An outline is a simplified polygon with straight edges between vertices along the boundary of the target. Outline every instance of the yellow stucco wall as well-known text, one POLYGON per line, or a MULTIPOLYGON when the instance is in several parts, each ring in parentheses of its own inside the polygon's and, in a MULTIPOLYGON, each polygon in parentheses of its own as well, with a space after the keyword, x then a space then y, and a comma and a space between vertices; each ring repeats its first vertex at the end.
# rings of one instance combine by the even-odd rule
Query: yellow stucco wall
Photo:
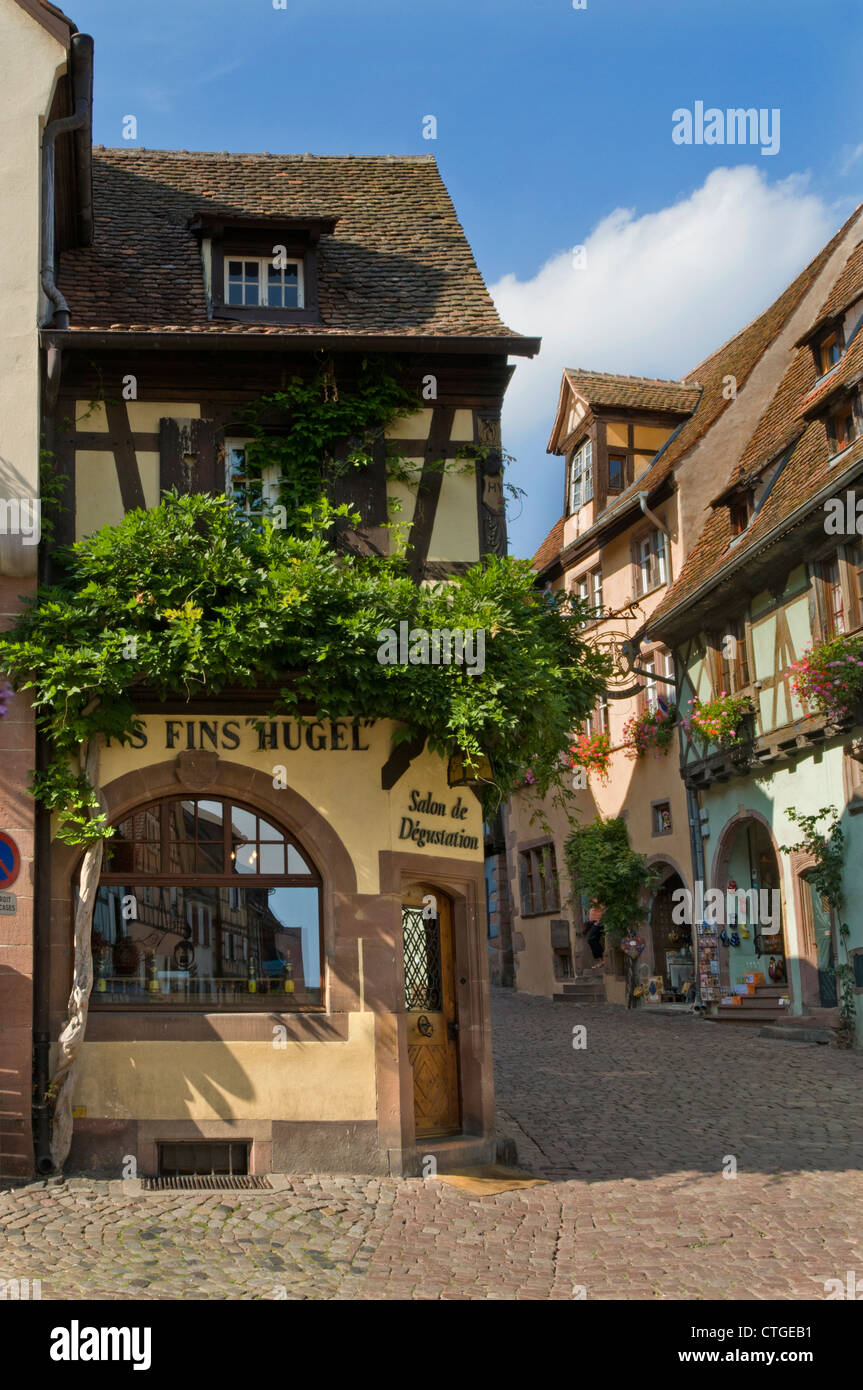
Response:
POLYGON ((283 1048, 264 1042, 85 1042, 82 1049, 73 1105, 85 1107, 87 1118, 154 1120, 251 1120, 255 1119, 364 1121, 376 1119, 374 1014, 368 1012, 350 1014, 348 1041, 287 1042, 283 1048))
POLYGON ((478 562, 480 557, 477 509, 477 484, 473 467, 457 466, 446 473, 443 479, 428 555, 429 561, 447 561, 478 562))
MULTIPOLYGON (((275 720, 279 747, 259 749, 257 733, 245 716, 216 718, 219 742, 218 753, 223 760, 262 771, 272 778, 280 778, 312 804, 342 840, 356 867, 359 893, 379 893, 378 851, 396 850, 427 855, 450 855, 477 861, 483 858, 481 809, 476 798, 468 789, 448 787, 446 761, 425 751, 387 794, 380 789, 380 770, 389 755, 394 724, 385 720, 359 730, 358 743, 368 746, 354 752, 351 723, 337 720, 338 730, 328 720, 311 726, 299 749, 285 749, 282 738, 284 719, 275 720), (477 849, 421 842, 422 835, 409 839, 414 826, 421 832, 467 835, 477 839, 477 849), (445 809, 443 816, 415 808, 429 797, 445 809), (307 737, 313 743, 325 741, 326 748, 308 747, 307 737), (238 737, 239 748, 225 746, 238 737), (413 823, 403 828, 405 817, 413 823)), ((105 786, 122 774, 174 758, 183 751, 212 751, 211 740, 203 734, 201 716, 148 716, 142 722, 148 745, 140 748, 111 745, 102 752, 101 782, 105 786)), ((296 726, 292 723, 290 738, 296 743, 296 726)))

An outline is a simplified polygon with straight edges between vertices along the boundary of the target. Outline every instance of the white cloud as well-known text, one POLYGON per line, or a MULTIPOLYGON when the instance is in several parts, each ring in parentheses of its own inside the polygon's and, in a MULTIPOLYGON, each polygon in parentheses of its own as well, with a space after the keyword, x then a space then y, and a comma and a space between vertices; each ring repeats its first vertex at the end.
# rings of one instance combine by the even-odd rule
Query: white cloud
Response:
POLYGON ((560 515, 561 465, 548 457, 548 473, 534 496, 538 479, 536 465, 543 458, 556 407, 561 370, 565 366, 660 377, 677 377, 688 371, 767 307, 837 229, 842 216, 809 191, 802 175, 772 183, 754 166, 714 170, 699 189, 666 209, 638 216, 633 209, 616 208, 597 225, 586 241, 586 269, 574 269, 571 249, 579 235, 526 282, 508 274, 490 288, 503 321, 519 332, 543 337, 542 352, 533 362, 520 359, 507 393, 503 421, 506 446, 520 460, 510 479, 532 491, 521 523, 513 527, 514 552, 529 553, 560 515))

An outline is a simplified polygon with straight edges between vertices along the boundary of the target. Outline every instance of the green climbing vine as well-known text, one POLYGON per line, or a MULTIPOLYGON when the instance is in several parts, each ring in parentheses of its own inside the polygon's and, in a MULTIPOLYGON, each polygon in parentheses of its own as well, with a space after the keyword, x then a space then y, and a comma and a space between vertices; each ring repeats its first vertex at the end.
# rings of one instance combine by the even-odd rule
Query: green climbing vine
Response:
POLYGON ((78 765, 81 748, 97 735, 129 740, 137 730, 136 704, 143 690, 162 699, 199 697, 224 689, 278 688, 280 694, 271 711, 301 718, 361 717, 396 721, 398 740, 425 736, 431 749, 445 756, 457 751, 475 774, 486 757, 493 770, 484 795, 489 808, 515 789, 529 760, 539 792, 562 787, 571 729, 590 711, 604 684, 608 663, 583 642, 565 597, 551 601, 537 592, 529 562, 494 559, 445 584, 418 586, 409 576, 404 554, 362 557, 339 548, 338 532, 361 518, 326 495, 327 471, 341 452, 340 467, 364 468, 371 461, 371 436, 418 405, 387 366, 370 362, 350 390, 339 389, 329 370, 311 381, 296 380, 249 408, 250 448, 258 467, 276 465, 290 490, 287 527, 264 515, 253 524, 226 496, 166 494, 155 509, 134 512, 66 550, 58 582, 42 587, 13 628, 0 636, 0 669, 21 689, 32 689, 36 718, 49 746, 48 767, 33 778, 34 795, 58 816, 58 835, 70 844, 86 844, 108 835, 95 791, 78 765), (484 666, 382 663, 380 633, 403 622, 424 632, 459 629, 485 633, 484 666))
POLYGON ((626 822, 617 817, 604 818, 599 816, 591 822, 574 830, 565 842, 565 856, 573 892, 586 895, 592 904, 603 908, 603 929, 615 945, 645 919, 644 893, 653 885, 655 875, 644 856, 630 847, 626 822))
POLYGON ((826 807, 813 814, 803 814, 790 807, 787 812, 788 818, 802 830, 802 840, 791 846, 782 846, 783 853, 804 852, 814 856, 815 866, 806 873, 807 880, 826 903, 831 914, 835 912, 838 924, 838 932, 845 959, 837 962, 835 969, 840 1001, 840 1019, 837 1035, 838 1046, 849 1048, 854 1045, 856 1030, 856 1007, 853 970, 849 949, 850 927, 843 919, 844 897, 842 884, 845 855, 845 833, 839 823, 839 812, 833 807, 826 807), (827 820, 824 830, 818 830, 819 822, 827 820))
MULTIPOLYGON (((278 504, 285 509, 288 527, 301 528, 300 516, 302 508, 314 505, 324 489, 342 474, 368 467, 373 461, 375 444, 393 420, 416 413, 422 403, 400 381, 397 364, 380 357, 363 359, 356 380, 339 384, 331 361, 312 377, 293 376, 277 391, 266 394, 239 411, 239 421, 250 437, 245 447, 246 467, 258 473, 269 468, 280 477, 278 504)), ((396 453, 388 449, 388 472, 391 477, 403 472, 406 480, 414 477, 396 453)))
POLYGON ((54 452, 43 445, 40 449, 40 533, 42 541, 51 544, 55 541, 57 523, 62 510, 65 487, 64 481, 57 471, 54 452))

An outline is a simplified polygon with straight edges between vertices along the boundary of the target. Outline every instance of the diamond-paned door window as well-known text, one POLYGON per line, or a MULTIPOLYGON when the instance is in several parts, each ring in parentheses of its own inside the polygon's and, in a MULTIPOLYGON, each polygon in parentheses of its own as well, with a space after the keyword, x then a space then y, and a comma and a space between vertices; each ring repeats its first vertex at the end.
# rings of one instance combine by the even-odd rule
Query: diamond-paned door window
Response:
POLYGON ((440 941, 440 924, 437 916, 424 920, 422 908, 402 907, 403 942, 405 978, 405 1006, 408 1011, 440 1012, 443 1008, 441 948, 440 941))

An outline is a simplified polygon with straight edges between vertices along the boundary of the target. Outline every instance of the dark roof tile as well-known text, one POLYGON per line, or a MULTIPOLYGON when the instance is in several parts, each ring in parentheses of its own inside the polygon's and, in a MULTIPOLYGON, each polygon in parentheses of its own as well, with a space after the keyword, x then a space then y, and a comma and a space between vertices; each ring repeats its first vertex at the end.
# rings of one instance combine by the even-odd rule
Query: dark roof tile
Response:
MULTIPOLYGON (((764 475, 769 490, 743 537, 732 544, 729 507, 717 504, 687 558, 676 581, 652 615, 650 628, 660 630, 663 617, 721 571, 727 563, 758 548, 770 533, 828 484, 832 468, 825 420, 807 415, 815 403, 825 406, 832 390, 854 380, 863 370, 863 331, 858 333, 837 368, 816 387, 816 370, 812 350, 804 343, 796 348, 792 361, 751 436, 720 497, 764 475)), ((843 304, 863 293, 863 257, 856 248, 833 284, 827 303, 836 300, 836 286, 840 284, 843 304)), ((840 473, 863 457, 863 439, 858 439, 833 467, 840 473)), ((823 307, 812 322, 823 320, 823 307)), ((836 237, 824 251, 833 250, 836 237)))
POLYGON ((515 338, 496 313, 435 162, 431 157, 319 157, 291 155, 225 154, 96 148, 93 161, 96 238, 92 248, 68 251, 62 257, 59 282, 69 302, 75 330, 179 331, 234 335, 267 332, 299 337, 325 334, 515 338), (267 325, 208 319, 199 244, 189 225, 199 211, 238 217, 339 217, 334 233, 320 237, 318 257, 320 323, 267 325))
POLYGON ((677 381, 629 376, 566 368, 566 376, 575 391, 593 407, 615 407, 663 411, 689 415, 698 403, 700 392, 699 387, 677 381))

